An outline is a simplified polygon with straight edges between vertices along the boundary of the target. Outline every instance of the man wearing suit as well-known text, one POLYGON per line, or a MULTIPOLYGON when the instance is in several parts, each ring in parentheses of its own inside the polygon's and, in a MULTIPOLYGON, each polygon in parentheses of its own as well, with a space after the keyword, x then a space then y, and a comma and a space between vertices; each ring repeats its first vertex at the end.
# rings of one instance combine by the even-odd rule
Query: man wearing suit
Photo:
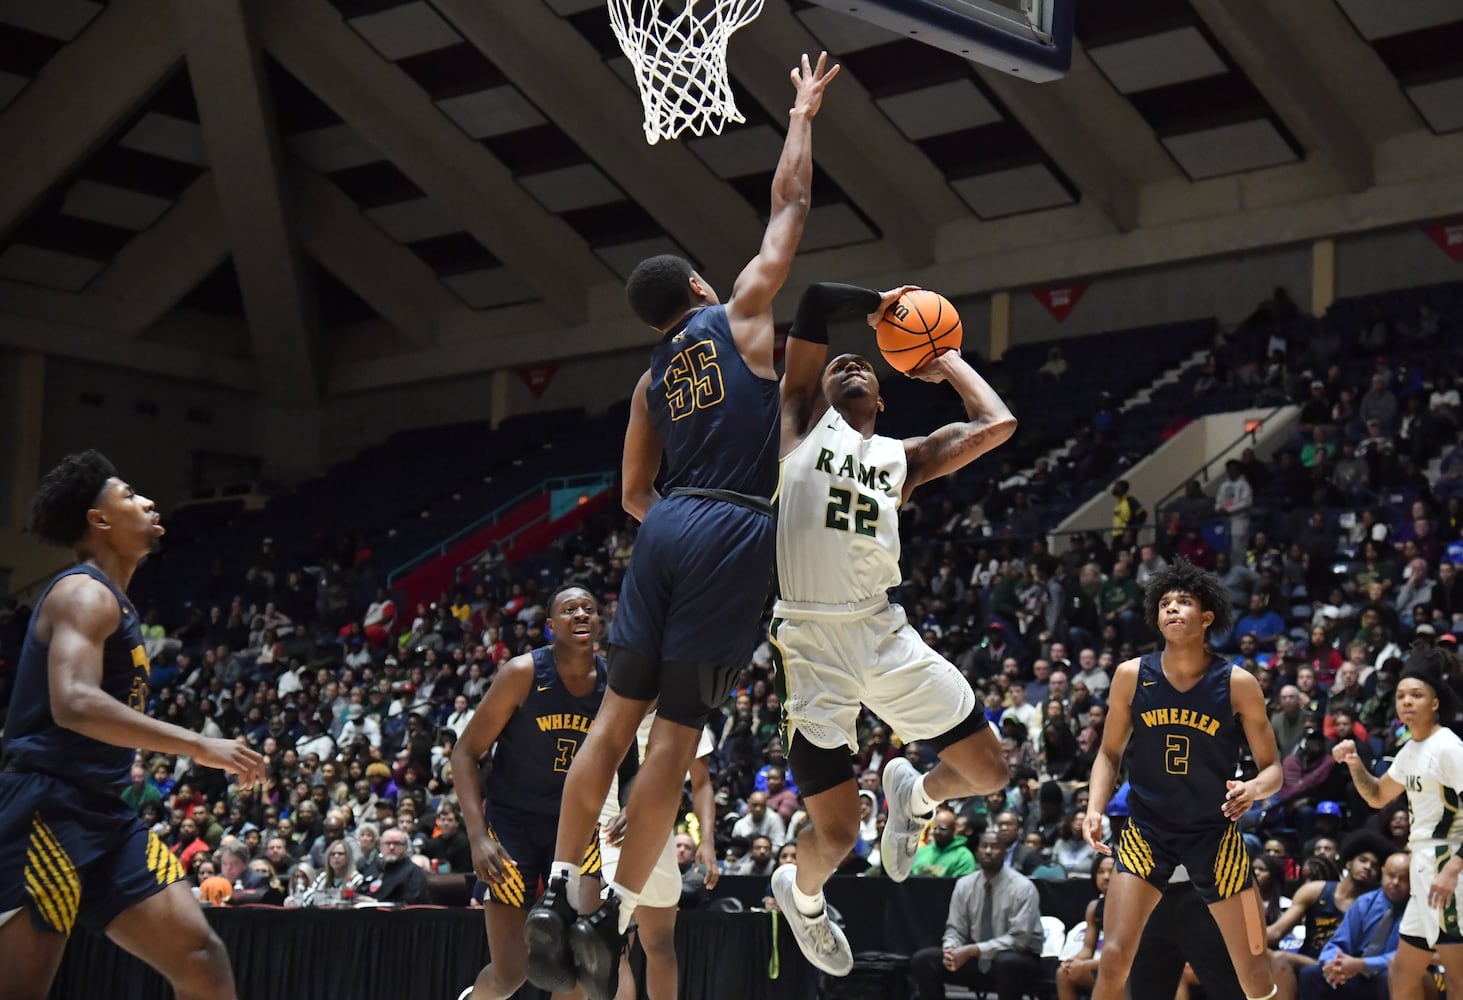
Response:
POLYGON ((1022 836, 1021 821, 1015 813, 1009 811, 998 814, 995 821, 995 831, 1004 853, 1004 865, 1025 875, 1029 876, 1042 861, 1040 852, 1024 843, 1022 836))

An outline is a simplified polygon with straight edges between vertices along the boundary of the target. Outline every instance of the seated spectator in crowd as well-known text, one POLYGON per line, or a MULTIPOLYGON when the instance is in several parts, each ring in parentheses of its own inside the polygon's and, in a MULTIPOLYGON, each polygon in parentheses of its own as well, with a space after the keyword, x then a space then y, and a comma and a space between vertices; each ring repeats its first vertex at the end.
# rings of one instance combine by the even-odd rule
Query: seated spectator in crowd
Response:
POLYGON ((911 871, 912 875, 951 878, 957 878, 974 872, 976 867, 975 859, 968 847, 967 838, 956 834, 956 816, 954 811, 946 806, 935 809, 929 830, 929 839, 917 849, 911 871))
POLYGON ((131 808, 140 813, 143 806, 148 803, 162 804, 163 796, 155 784, 149 781, 145 767, 139 757, 132 765, 129 784, 118 796, 131 808))
POLYGON ((1301 693, 1297 687, 1287 684, 1280 689, 1278 698, 1279 708, 1271 714, 1271 727, 1275 734, 1279 751, 1282 757, 1290 754, 1299 744, 1311 722, 1304 713, 1301 693))
POLYGON ((942 1000, 946 983, 955 983, 982 992, 994 992, 999 1000, 1018 1000, 1037 991, 1041 976, 1040 955, 1044 938, 1037 889, 1029 879, 1005 865, 1005 850, 993 831, 985 833, 978 844, 979 870, 956 881, 941 946, 918 951, 909 961, 919 1000, 942 1000))
POLYGON ((734 868, 730 870, 729 874, 744 876, 770 877, 777 864, 770 838, 764 834, 756 834, 751 839, 750 847, 746 855, 740 859, 734 868))
MULTIPOLYGON (((698 845, 694 837, 688 833, 678 833, 675 838, 675 848, 678 867, 681 873, 682 885, 679 906, 684 909, 697 908, 704 905, 708 897, 708 893, 706 885, 708 872, 716 869, 698 860, 698 845)), ((710 848, 714 860, 714 848, 710 848)))
POLYGON ((1388 995, 1388 970, 1399 943, 1403 912, 1410 897, 1410 854, 1402 852, 1389 855, 1382 868, 1380 887, 1360 896, 1348 910, 1320 953, 1316 964, 1300 970, 1298 978, 1300 1000, 1332 998, 1339 1000, 1370 1000, 1388 995))
POLYGON ((766 836, 775 849, 787 840, 786 825, 781 816, 776 812, 768 809, 768 793, 754 790, 747 798, 747 812, 733 826, 731 835, 749 840, 755 836, 766 836))
POLYGON ((1115 861, 1110 857, 1094 855, 1094 860, 1088 866, 1098 896, 1087 905, 1084 915, 1084 932, 1081 946, 1075 955, 1060 962, 1057 972, 1057 992, 1059 1000, 1077 1000, 1078 994, 1090 991, 1095 983, 1103 939, 1103 927, 1105 895, 1115 867, 1115 861))
POLYGON ((437 813, 438 833, 425 844, 421 853, 432 862, 434 870, 445 872, 465 873, 473 871, 470 846, 456 809, 445 805, 437 813))
POLYGON ((1236 621, 1233 636, 1238 637, 1252 634, 1260 651, 1274 652, 1276 642, 1286 631, 1285 621, 1277 612, 1267 606, 1265 596, 1255 592, 1249 599, 1248 612, 1236 621))
POLYGON ((430 903, 430 893, 425 872, 410 859, 410 839, 402 830, 389 829, 382 835, 378 872, 367 876, 362 888, 364 893, 380 901, 398 903, 402 905, 422 905, 430 903))
POLYGON ((338 908, 351 906, 356 893, 363 889, 364 878, 356 871, 352 854, 347 844, 342 840, 333 843, 325 854, 326 866, 319 874, 301 901, 301 905, 320 908, 338 908))

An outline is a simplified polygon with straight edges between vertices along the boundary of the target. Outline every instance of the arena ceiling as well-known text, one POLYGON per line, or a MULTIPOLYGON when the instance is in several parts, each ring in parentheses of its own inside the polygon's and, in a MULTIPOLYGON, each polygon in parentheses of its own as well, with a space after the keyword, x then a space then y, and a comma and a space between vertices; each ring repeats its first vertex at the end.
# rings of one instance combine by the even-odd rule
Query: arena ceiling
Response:
POLYGON ((916 280, 955 296, 1313 239, 1463 213, 1463 9, 1456 0, 1079 0, 1074 68, 1060 83, 1029 85, 799 0, 769 0, 760 21, 734 38, 730 66, 747 124, 711 137, 647 147, 640 132, 640 102, 599 0, 0 0, 0 344, 256 390, 278 404, 311 404, 321 396, 645 344, 644 331, 624 314, 619 282, 640 257, 665 250, 687 254, 724 288, 757 246, 790 95, 786 73, 799 53, 826 48, 846 66, 815 125, 816 194, 794 279, 916 280))

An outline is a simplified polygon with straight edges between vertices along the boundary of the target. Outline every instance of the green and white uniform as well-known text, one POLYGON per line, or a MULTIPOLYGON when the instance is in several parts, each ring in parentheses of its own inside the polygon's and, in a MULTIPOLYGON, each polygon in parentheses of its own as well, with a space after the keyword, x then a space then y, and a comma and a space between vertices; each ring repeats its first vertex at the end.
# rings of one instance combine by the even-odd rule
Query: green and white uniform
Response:
POLYGON ((1411 852, 1411 897, 1402 919, 1400 934, 1424 940, 1430 948, 1439 943, 1463 943, 1459 920, 1458 894, 1442 909, 1428 905, 1428 892, 1436 876, 1457 851, 1463 834, 1463 823, 1460 819, 1460 796, 1463 792, 1463 742, 1452 730, 1439 727, 1425 740, 1408 742, 1398 752, 1387 774, 1406 789, 1410 822, 1409 848, 1411 852))
POLYGON ((856 724, 860 703, 868 706, 905 742, 937 737, 951 730, 975 709, 975 698, 968 682, 950 662, 928 647, 909 624, 902 608, 889 603, 886 591, 901 584, 898 508, 908 470, 903 441, 891 437, 863 436, 831 408, 782 462, 782 476, 776 503, 778 590, 770 636, 779 658, 778 680, 789 734, 799 733, 821 749, 857 748, 856 724))

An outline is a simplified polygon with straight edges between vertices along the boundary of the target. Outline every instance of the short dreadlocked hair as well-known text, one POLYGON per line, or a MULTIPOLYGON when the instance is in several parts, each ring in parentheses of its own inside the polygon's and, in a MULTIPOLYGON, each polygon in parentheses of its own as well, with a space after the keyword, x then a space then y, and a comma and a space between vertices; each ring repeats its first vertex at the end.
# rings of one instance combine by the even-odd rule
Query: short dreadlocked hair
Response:
POLYGON ((1145 591, 1144 609, 1146 622, 1157 631, 1160 602, 1166 594, 1178 592, 1191 595, 1197 600, 1202 611, 1212 612, 1215 616, 1210 629, 1211 634, 1222 635, 1230 632, 1234 622, 1234 610, 1227 590, 1213 573, 1204 570, 1185 559, 1179 557, 1168 567, 1149 577, 1145 591))
POLYGON ((98 499, 109 480, 117 475, 115 466, 103 455, 94 449, 68 455, 44 477, 30 507, 30 528, 38 537, 53 544, 75 547, 87 531, 87 511, 95 507, 98 499))

